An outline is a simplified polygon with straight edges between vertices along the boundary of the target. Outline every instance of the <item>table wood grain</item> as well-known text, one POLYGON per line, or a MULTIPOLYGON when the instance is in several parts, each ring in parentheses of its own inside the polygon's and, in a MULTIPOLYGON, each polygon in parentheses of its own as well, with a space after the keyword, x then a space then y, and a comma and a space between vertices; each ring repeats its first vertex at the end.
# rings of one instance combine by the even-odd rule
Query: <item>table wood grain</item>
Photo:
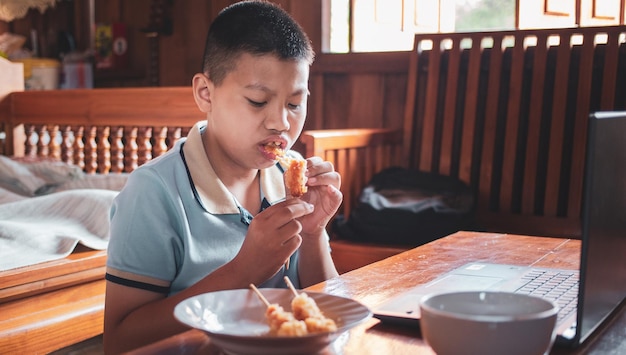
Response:
MULTIPOLYGON (((527 266, 552 267, 566 269, 579 269, 581 240, 463 231, 352 271, 306 289, 308 291, 324 292, 357 300, 372 309, 392 297, 417 285, 428 282, 440 274, 469 262, 477 261, 506 263, 527 266)), ((418 328, 385 324, 373 318, 339 337, 334 343, 324 350, 321 354, 435 354, 423 340, 418 328)), ((609 354, 626 353, 626 306, 622 306, 586 343, 575 349, 555 346, 550 354, 609 354)), ((179 354, 221 354, 220 350, 213 346, 205 334, 197 330, 191 330, 138 349, 131 353, 137 355, 175 352, 179 354)))

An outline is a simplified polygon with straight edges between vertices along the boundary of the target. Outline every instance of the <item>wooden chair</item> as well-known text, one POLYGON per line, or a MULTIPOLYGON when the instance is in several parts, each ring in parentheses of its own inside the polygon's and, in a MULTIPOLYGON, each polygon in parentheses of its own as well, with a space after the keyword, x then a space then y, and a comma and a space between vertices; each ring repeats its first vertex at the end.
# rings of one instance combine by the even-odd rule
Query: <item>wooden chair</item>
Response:
MULTIPOLYGON (((404 127, 393 129, 358 129, 306 131, 302 138, 307 156, 318 155, 330 160, 343 177, 344 205, 339 212, 347 216, 365 184, 374 173, 392 164, 456 177, 470 185, 478 196, 475 229, 507 233, 568 237, 580 237, 583 173, 588 116, 592 111, 626 109, 626 83, 617 80, 619 73, 626 73, 626 62, 624 38, 626 26, 610 27, 415 35, 415 50, 411 53, 404 120, 404 127)), ((389 251, 388 246, 364 248, 362 244, 340 240, 334 235, 332 245, 341 244, 342 254, 336 255, 337 261, 348 270, 385 255, 377 247, 389 251), (372 257, 366 259, 353 257, 364 253, 372 257)))
POLYGON ((580 219, 584 162, 588 117, 592 111, 624 108, 624 83, 617 87, 618 72, 626 69, 626 59, 617 52, 625 50, 624 40, 625 26, 610 27, 422 35, 416 35, 416 50, 412 55, 407 102, 405 114, 405 137, 412 137, 405 148, 409 167, 455 176, 473 186, 478 197, 477 229, 535 235, 577 237, 581 235, 580 219))
MULTIPOLYGON (((401 166, 402 135, 400 131, 389 129, 351 129, 347 130, 311 130, 303 132, 301 141, 305 147, 305 156, 319 156, 331 162, 342 177, 342 184, 341 188, 344 198, 342 205, 337 213, 348 216, 362 189, 376 172, 392 166, 401 166)), ((378 245, 370 243, 354 243, 342 240, 333 235, 331 230, 331 245, 333 258, 338 271, 342 273, 398 253, 407 249, 405 247, 390 245, 378 245)))

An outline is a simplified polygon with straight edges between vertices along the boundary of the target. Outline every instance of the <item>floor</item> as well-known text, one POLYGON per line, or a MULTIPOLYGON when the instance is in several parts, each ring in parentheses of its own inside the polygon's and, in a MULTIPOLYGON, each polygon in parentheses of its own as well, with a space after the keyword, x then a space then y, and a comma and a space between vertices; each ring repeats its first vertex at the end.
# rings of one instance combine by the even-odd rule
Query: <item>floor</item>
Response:
POLYGON ((102 336, 98 336, 93 338, 92 338, 65 348, 52 352, 48 355, 103 355, 104 353, 102 343, 102 336))

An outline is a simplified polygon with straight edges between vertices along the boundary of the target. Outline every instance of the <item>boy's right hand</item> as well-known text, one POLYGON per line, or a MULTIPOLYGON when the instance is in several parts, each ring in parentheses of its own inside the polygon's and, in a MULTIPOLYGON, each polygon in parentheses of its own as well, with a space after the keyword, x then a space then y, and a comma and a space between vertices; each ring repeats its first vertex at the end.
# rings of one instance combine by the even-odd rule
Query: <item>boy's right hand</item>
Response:
POLYGON ((300 234, 303 225, 296 219, 313 212, 313 205, 297 198, 291 198, 273 205, 256 215, 251 222, 243 244, 236 258, 240 263, 252 265, 254 267, 246 268, 248 273, 258 273, 256 277, 264 281, 276 273, 299 247, 302 241, 300 234))

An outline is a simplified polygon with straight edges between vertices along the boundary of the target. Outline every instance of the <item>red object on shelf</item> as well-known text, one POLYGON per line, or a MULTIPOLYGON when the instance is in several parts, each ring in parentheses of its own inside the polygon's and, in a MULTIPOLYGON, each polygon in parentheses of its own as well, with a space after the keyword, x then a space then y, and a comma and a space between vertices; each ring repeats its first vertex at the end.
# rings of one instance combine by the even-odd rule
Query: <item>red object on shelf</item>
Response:
POLYGON ((128 49, 128 42, 127 29, 126 24, 118 22, 112 24, 112 42, 113 64, 114 69, 127 69, 129 60, 128 49))

